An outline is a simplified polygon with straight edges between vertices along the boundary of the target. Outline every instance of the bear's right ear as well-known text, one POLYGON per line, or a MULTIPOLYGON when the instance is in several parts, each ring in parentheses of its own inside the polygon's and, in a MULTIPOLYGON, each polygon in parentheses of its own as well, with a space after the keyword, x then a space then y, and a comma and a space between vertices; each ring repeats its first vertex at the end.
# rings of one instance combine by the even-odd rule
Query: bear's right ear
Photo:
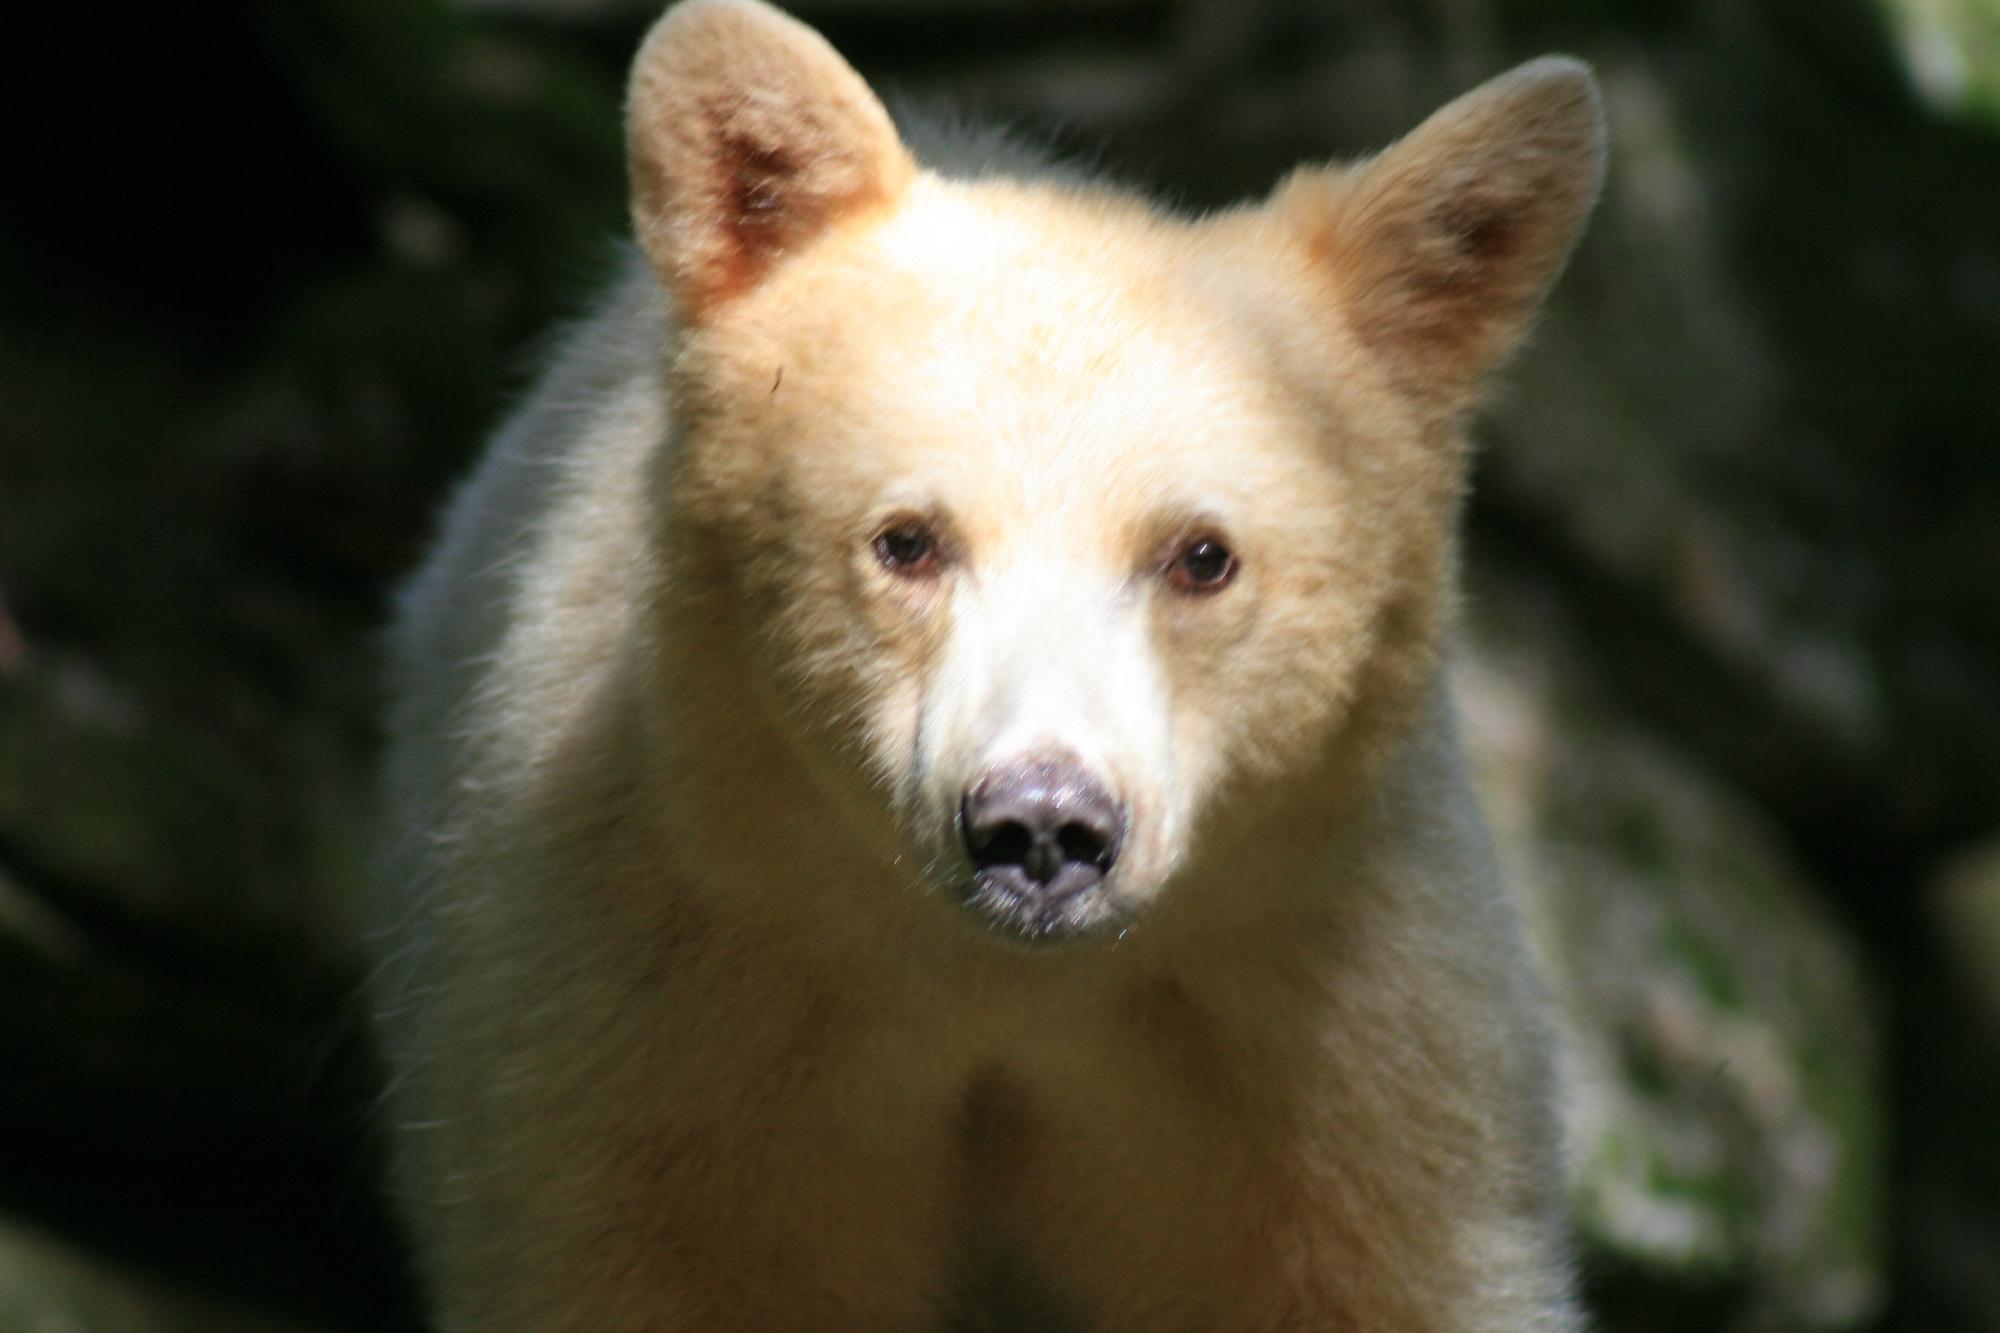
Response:
POLYGON ((647 36, 633 66, 627 101, 627 141, 634 231, 653 271, 686 321, 698 323, 715 305, 755 286, 775 263, 845 217, 893 201, 916 171, 883 106, 857 74, 816 32, 758 0, 687 0, 667 11, 647 36))

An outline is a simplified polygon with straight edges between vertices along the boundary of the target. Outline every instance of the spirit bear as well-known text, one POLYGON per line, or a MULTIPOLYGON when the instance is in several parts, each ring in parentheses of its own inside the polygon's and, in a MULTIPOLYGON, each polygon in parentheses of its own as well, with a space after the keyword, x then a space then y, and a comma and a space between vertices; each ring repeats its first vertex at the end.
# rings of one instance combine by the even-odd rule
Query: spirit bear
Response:
POLYGON ((592 318, 574 330, 456 502, 394 628, 381 1011, 397 1182, 438 1327, 460 1333, 782 1330, 1564 1331, 1580 1327, 1562 1222, 1549 1019, 1462 766, 1444 683, 1469 411, 1552 282, 1600 188, 1604 131, 1591 75, 1570 59, 1539 59, 1476 89, 1371 160, 1297 170, 1262 201, 1195 218, 1067 173, 1002 171, 969 149, 920 166, 872 92, 817 34, 756 0, 688 0, 662 17, 635 60, 627 123, 636 258, 592 318))

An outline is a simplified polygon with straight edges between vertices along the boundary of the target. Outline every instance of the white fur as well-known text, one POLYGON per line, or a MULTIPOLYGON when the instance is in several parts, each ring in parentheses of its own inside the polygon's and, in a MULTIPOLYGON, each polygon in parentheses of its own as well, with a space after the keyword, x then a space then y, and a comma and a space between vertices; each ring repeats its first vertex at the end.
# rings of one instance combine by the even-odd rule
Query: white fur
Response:
POLYGON ((1563 1245, 1546 1025, 1524 945, 1466 781, 1439 675, 1462 465, 1457 416, 1552 274, 1594 188, 1595 107, 1575 66, 1534 65, 1457 104, 1376 166, 1297 177, 1267 204, 1192 223, 1076 181, 953 180, 913 168, 860 81, 813 34, 750 0, 694 0, 662 21, 636 72, 632 130, 642 253, 498 437, 405 598, 395 633, 381 995, 398 1178, 442 1328, 487 1331, 957 1328, 1563 1330, 1578 1326, 1563 1245), (1127 804, 1132 838, 1104 883, 1113 929, 1036 947, 981 922, 952 890, 968 874, 953 821, 968 783, 995 764, 1059 750, 1127 804), (1217 531, 1242 558, 1227 590, 1191 596, 1163 575, 1177 532, 1217 531), (952 558, 922 580, 886 569, 870 542, 900 514, 940 525, 952 558))

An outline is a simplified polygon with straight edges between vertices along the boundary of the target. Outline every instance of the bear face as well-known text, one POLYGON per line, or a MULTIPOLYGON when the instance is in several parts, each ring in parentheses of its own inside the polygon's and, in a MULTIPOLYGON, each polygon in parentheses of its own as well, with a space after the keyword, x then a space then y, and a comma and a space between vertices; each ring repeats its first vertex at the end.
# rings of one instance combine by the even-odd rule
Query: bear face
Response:
POLYGON ((637 233, 679 322, 664 372, 680 424, 656 480, 669 626, 703 626, 703 650, 742 664, 734 681, 773 713, 841 837, 1023 939, 1115 931, 1158 896, 1215 827, 1253 838, 1259 823, 1366 787, 1371 753, 1410 716, 1430 678, 1443 617, 1465 456, 1458 421, 1564 256, 1602 171, 1593 90, 1572 62, 1542 61, 1468 96, 1371 164, 1299 173, 1264 203, 1197 220, 1167 216, 1114 189, 1047 180, 955 179, 916 167, 874 96, 815 34, 756 4, 696 0, 661 21, 635 68, 630 129, 637 233))
POLYGON ((828 799, 840 801, 934 880, 1012 932, 1037 939, 1116 927, 1161 891, 1216 803, 1271 809, 1270 784, 1327 766, 1356 703, 1393 712, 1411 702, 1368 673, 1385 633, 1397 663, 1428 656, 1460 469, 1456 443, 1398 402, 1336 324, 1289 294, 1282 266, 1251 260, 1239 235, 1261 218, 1188 223, 1090 193, 923 178, 892 212, 825 244, 686 333, 670 380, 685 417, 678 453, 661 480, 664 536, 689 584, 711 589, 769 706, 817 723, 794 732, 828 799), (1055 763, 1109 804, 1096 829, 1045 810, 1053 834, 1072 822, 1103 872, 1076 893, 1012 891, 981 869, 968 825, 970 793, 1015 769, 1055 763))

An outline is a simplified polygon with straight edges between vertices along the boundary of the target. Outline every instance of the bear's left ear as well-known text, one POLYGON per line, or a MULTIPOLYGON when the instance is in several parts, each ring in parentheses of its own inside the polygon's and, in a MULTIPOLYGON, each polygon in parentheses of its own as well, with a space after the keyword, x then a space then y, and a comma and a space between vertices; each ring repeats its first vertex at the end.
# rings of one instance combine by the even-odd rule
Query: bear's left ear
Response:
POLYGON ((1566 57, 1545 57, 1517 67, 1450 103, 1381 155, 1352 168, 1305 170, 1284 182, 1271 205, 1304 225, 1309 252, 1331 281, 1347 324, 1404 393, 1428 407, 1457 412, 1472 399, 1482 378, 1504 358, 1560 270, 1602 186, 1606 132, 1595 82, 1586 65, 1566 57))
POLYGON ((845 218, 894 199, 916 171, 885 109, 856 72, 813 30, 758 0, 682 0, 657 21, 635 60, 628 91, 627 142, 635 232, 653 271, 688 322, 699 323, 717 304, 756 286, 776 262, 845 218))

